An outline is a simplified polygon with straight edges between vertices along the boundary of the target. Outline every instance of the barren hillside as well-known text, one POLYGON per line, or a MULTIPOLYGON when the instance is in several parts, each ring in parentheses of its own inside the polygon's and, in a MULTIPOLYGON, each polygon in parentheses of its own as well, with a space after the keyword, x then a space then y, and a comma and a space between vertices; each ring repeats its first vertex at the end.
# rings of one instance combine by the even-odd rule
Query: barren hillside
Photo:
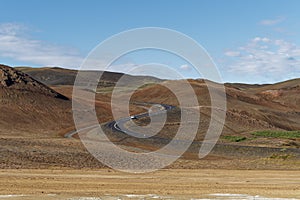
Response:
MULTIPOLYGON (((213 168, 217 167, 226 168, 230 167, 241 168, 279 169, 284 168, 298 169, 300 141, 299 137, 300 123, 300 95, 300 80, 296 79, 276 84, 265 85, 225 84, 227 101, 226 122, 218 144, 210 155, 203 161, 196 161, 198 151, 207 129, 211 119, 210 95, 204 80, 188 80, 194 90, 200 106, 191 108, 194 113, 199 108, 201 113, 198 132, 195 142, 181 160, 169 167, 174 168, 203 168, 203 163, 207 167, 213 168), (248 165, 255 161, 257 165, 248 165), (272 159, 266 161, 261 159, 272 159)), ((17 68, 27 72, 36 72, 29 75, 8 66, 0 65, 0 138, 2 157, 0 157, 1 168, 34 168, 54 166, 75 168, 82 167, 103 167, 103 165, 90 155, 75 135, 77 139, 63 138, 64 134, 74 131, 71 102, 73 88, 72 84, 77 71, 54 68, 43 68, 39 69, 27 68, 17 68), (36 80, 44 80, 44 84, 36 80)), ((151 140, 137 139, 111 129, 106 123, 114 120, 111 111, 111 96, 115 83, 121 78, 119 73, 105 73, 105 81, 100 84, 96 92, 95 106, 98 119, 102 123, 108 137, 119 146, 130 151, 150 151, 160 148, 173 138, 180 124, 180 107, 168 111, 168 117, 164 128, 151 140)), ((163 85, 167 83, 176 87, 182 84, 181 80, 164 81, 147 77, 137 77, 125 75, 125 81, 128 85, 123 87, 125 93, 136 83, 145 83, 131 96, 130 115, 146 112, 148 106, 147 102, 173 105, 178 107, 178 101, 173 93, 163 85)), ((148 117, 133 120, 140 125, 145 125, 150 122, 148 117)), ((219 94, 219 84, 213 84, 219 94)), ((188 98, 190 94, 179 91, 188 98)), ((118 94, 116 98, 121 98, 123 94, 118 94)), ((225 112, 221 110, 217 112, 225 112)))
POLYGON ((55 134, 62 129, 71 126, 72 122, 71 107, 71 102, 66 96, 62 95, 45 85, 35 80, 29 76, 13 68, 4 65, 0 65, 0 102, 1 100, 0 109, 0 130, 1 134, 14 136, 19 135, 29 136, 34 133, 42 136, 46 136, 49 134, 55 134))

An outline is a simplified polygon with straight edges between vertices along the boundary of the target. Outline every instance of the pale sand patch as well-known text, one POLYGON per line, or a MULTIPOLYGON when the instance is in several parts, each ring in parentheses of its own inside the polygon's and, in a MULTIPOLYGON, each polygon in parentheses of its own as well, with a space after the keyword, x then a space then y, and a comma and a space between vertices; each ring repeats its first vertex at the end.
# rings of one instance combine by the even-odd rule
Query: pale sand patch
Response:
POLYGON ((135 195, 156 194, 160 196, 171 196, 176 199, 199 198, 212 194, 244 194, 253 196, 257 195, 272 198, 300 198, 300 171, 288 171, 256 170, 221 170, 199 169, 195 170, 183 169, 160 170, 152 173, 140 174, 134 174, 124 173, 106 169, 96 170, 46 170, 32 169, 10 170, 1 169, 0 172, 0 194, 3 195, 25 195, 21 198, 17 197, 12 197, 8 199, 26 199, 27 194, 32 199, 40 199, 42 195, 48 199, 63 199, 75 197, 97 197, 109 194, 113 196, 120 195, 135 195), (57 194, 51 196, 46 194, 57 194))

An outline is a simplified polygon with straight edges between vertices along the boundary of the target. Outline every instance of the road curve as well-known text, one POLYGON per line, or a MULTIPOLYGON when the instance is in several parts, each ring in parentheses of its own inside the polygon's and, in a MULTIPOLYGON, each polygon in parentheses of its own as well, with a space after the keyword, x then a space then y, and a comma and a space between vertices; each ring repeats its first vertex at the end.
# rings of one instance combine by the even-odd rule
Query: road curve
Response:
MULTIPOLYGON (((214 148, 214 152, 217 153, 224 154, 224 148, 229 149, 234 153, 244 155, 246 151, 248 154, 254 156, 258 154, 261 156, 269 156, 275 153, 280 153, 282 150, 282 148, 272 147, 245 146, 236 144, 216 144, 214 148)), ((131 120, 131 117, 122 118, 114 121, 109 122, 105 125, 113 130, 123 134, 129 134, 133 136, 139 133, 133 133, 126 129, 124 125, 127 122, 131 120)), ((67 138, 72 138, 75 134, 91 129, 95 128, 99 126, 99 123, 79 130, 74 130, 65 134, 64 137, 67 138)), ((300 159, 300 149, 295 149, 292 148, 288 149, 287 148, 285 153, 290 153, 296 157, 300 159)), ((138 103, 144 105, 159 105, 163 106, 167 110, 171 110, 175 108, 175 106, 165 104, 147 103, 138 103)), ((160 142, 167 144, 170 142, 170 139, 158 137, 153 135, 151 138, 160 142)), ((142 113, 134 116, 137 119, 151 116, 148 112, 146 113, 142 113)), ((200 146, 204 143, 200 141, 194 141, 193 144, 197 146, 200 146)), ((212 107, 208 106, 198 106, 201 107, 212 107)), ((152 113, 152 115, 159 114, 159 113, 152 113)), ((163 155, 166 156, 174 156, 172 155, 163 155)), ((177 141, 180 142, 182 141, 177 141)))
MULTIPOLYGON (((112 130, 128 134, 134 136, 138 136, 138 133, 131 132, 126 129, 124 125, 127 122, 131 120, 131 116, 130 116, 128 117, 127 117, 112 121, 107 123, 106 126, 110 127, 112 130)), ((65 138, 71 138, 82 131, 84 131, 95 128, 99 126, 99 124, 95 125, 83 128, 79 130, 74 130, 69 132, 64 135, 65 138)), ((159 105, 163 107, 164 107, 165 110, 164 111, 170 110, 175 108, 175 106, 170 105, 166 104, 148 103, 149 102, 145 103, 135 102, 135 104, 146 105, 159 105)), ((145 112, 147 113, 143 113, 133 116, 137 119, 145 117, 150 117, 150 115, 156 115, 161 113, 159 112, 157 112, 149 114, 149 112, 145 112)))

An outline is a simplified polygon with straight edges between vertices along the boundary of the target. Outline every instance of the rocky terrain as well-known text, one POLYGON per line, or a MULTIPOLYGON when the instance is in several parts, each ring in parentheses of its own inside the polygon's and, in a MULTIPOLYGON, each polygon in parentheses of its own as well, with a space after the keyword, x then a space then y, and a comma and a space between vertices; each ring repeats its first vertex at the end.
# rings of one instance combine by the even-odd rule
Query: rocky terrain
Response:
POLYGON ((55 91, 49 87, 37 81, 26 74, 13 68, 4 65, 0 65, 0 114, 0 132, 2 137, 4 135, 13 137, 20 136, 29 136, 37 134, 41 136, 46 136, 49 134, 57 135, 58 131, 67 127, 71 126, 72 122, 71 105, 71 101, 65 96, 55 91))

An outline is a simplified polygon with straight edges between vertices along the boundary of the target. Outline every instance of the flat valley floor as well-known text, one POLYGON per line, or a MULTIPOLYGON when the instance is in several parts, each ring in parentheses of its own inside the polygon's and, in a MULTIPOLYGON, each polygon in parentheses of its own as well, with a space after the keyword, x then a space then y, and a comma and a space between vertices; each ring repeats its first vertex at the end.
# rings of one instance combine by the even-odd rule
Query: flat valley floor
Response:
POLYGON ((234 199, 228 196, 233 195, 235 199, 267 199, 280 198, 296 199, 300 199, 300 171, 290 170, 286 171, 282 170, 229 170, 207 169, 163 169, 155 172, 142 174, 135 174, 120 172, 109 169, 92 170, 88 169, 75 170, 73 169, 0 169, 0 199, 19 200, 33 200, 37 199, 50 200, 89 200, 112 199, 218 199, 234 199))

